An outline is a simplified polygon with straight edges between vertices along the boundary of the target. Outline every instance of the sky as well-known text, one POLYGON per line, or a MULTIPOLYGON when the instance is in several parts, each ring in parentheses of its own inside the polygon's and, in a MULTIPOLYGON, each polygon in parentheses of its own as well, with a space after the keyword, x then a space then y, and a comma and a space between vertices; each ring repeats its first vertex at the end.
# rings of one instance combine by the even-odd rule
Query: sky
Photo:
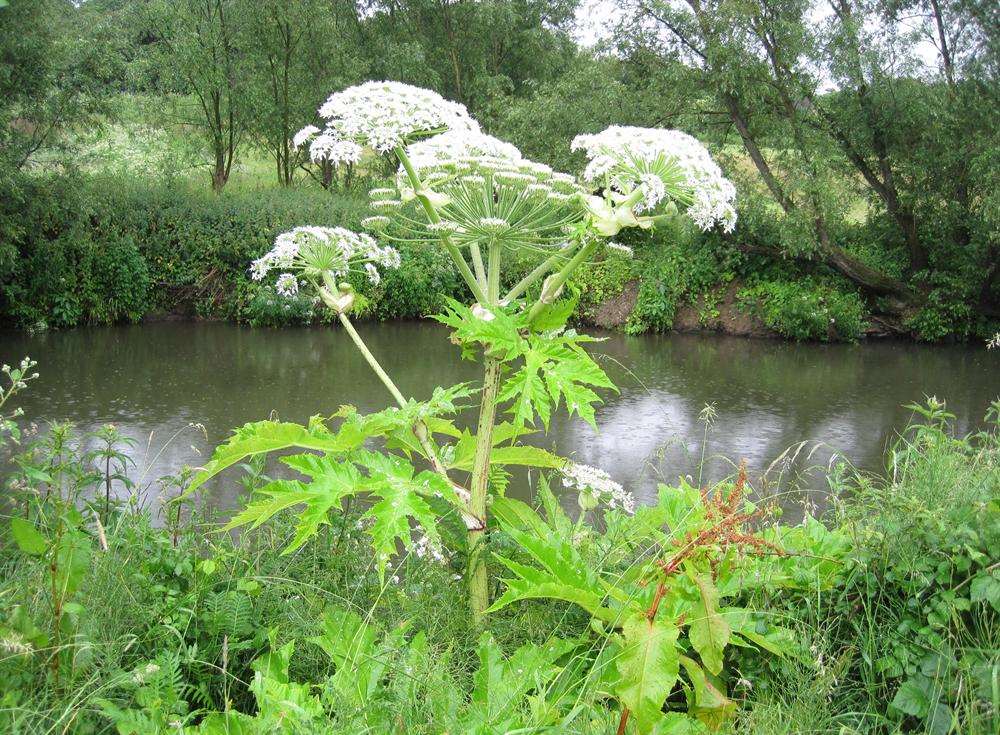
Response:
MULTIPOLYGON (((576 14, 576 25, 573 35, 576 41, 585 47, 592 47, 609 37, 622 13, 616 0, 583 0, 576 14)), ((940 61, 937 48, 928 37, 916 44, 913 50, 916 62, 925 67, 926 72, 932 74, 937 73, 940 61)), ((822 23, 832 15, 832 11, 826 2, 814 2, 810 20, 817 25, 822 23)), ((910 21, 907 27, 911 31, 918 26, 919 22, 910 21)))

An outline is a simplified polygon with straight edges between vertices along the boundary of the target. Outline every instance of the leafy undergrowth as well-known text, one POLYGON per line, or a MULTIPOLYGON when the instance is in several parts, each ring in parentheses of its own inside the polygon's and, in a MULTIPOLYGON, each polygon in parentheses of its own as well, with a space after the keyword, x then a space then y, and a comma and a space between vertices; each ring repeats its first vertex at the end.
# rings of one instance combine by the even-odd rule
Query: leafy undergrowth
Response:
MULTIPOLYGON (((364 502, 347 503, 309 544, 284 554, 297 531, 294 519, 282 515, 237 537, 222 532, 205 510, 170 505, 161 528, 133 507, 62 501, 107 481, 89 457, 77 456, 67 430, 54 432, 25 456, 9 479, 15 500, 0 549, 0 731, 12 733, 88 732, 149 733, 614 733, 624 721, 625 732, 856 733, 995 733, 1000 702, 1000 512, 1000 449, 993 410, 990 431, 956 438, 942 405, 932 402, 887 455, 886 480, 834 468, 828 477, 835 501, 826 517, 782 527, 748 501, 741 477, 705 492, 685 485, 661 487, 659 502, 631 516, 616 510, 573 519, 543 481, 537 488, 538 510, 514 500, 494 502, 501 528, 492 533, 494 607, 483 630, 474 627, 466 611, 461 554, 430 550, 393 559, 385 571, 373 556, 364 502)), ((261 463, 250 461, 243 481, 251 492, 267 486, 261 463)), ((185 483, 177 477, 162 485, 168 494, 185 483)))

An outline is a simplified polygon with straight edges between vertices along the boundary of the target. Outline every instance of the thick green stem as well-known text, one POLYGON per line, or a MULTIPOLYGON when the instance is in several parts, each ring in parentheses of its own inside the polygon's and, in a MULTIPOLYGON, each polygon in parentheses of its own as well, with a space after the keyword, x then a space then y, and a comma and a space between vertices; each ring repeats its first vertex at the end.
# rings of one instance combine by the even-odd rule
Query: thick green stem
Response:
MULTIPOLYGON (((489 481, 490 459, 492 448, 492 438, 496 414, 496 405, 500 379, 500 361, 490 356, 486 356, 479 420, 476 438, 476 448, 473 463, 469 510, 473 516, 485 519, 489 481)), ((474 622, 479 625, 489 604, 489 596, 484 524, 484 528, 470 529, 468 533, 468 567, 467 576, 469 587, 470 604, 474 622)))
POLYGON ((494 306, 498 304, 499 300, 500 264, 501 246, 496 243, 491 243, 488 248, 487 296, 489 305, 494 306))
MULTIPOLYGON (((440 234, 440 240, 455 263, 460 273, 478 302, 482 303, 486 301, 485 294, 475 275, 472 271, 456 245, 451 242, 450 236, 446 233, 440 234)), ((420 201, 430 222, 436 224, 442 220, 430 200, 424 193, 423 184, 404 151, 403 147, 396 147, 395 152, 406 173, 412 187, 417 197, 420 201)))
POLYGON ((549 282, 543 288, 543 292, 528 313, 529 322, 535 318, 547 304, 551 302, 569 277, 593 252, 600 243, 599 239, 594 238, 584 244, 563 268, 555 274, 549 282))
POLYGON ((480 249, 478 243, 472 243, 470 246, 470 253, 477 280, 481 284, 485 287, 487 283, 487 277, 480 249))
POLYGON ((541 277, 553 269, 558 262, 567 257, 572 250, 576 247, 576 243, 572 243, 550 256, 512 287, 504 297, 503 301, 509 303, 516 299, 541 277))
MULTIPOLYGON (((486 520, 490 465, 500 379, 500 361, 488 354, 484 358, 484 375, 470 489, 469 510, 473 516, 486 520)), ((474 623, 480 626, 485 611, 490 604, 489 595, 487 562, 485 544, 486 524, 482 527, 468 530, 469 564, 467 574, 469 587, 470 605, 474 623)), ((491 243, 488 250, 487 306, 494 307, 499 301, 500 264, 501 248, 498 243, 491 243)))

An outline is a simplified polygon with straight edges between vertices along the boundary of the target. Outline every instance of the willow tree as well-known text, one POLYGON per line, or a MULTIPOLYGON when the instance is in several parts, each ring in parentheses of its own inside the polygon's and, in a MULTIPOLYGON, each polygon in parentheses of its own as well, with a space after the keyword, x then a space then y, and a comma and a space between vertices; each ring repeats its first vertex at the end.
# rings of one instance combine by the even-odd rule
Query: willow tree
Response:
POLYGON ((160 91, 193 99, 192 105, 182 104, 182 122, 198 131, 207 146, 212 190, 220 193, 228 181, 240 147, 245 142, 253 113, 247 93, 248 68, 244 31, 253 6, 243 0, 165 0, 148 5, 146 19, 156 36, 150 47, 151 60, 159 72, 160 91))

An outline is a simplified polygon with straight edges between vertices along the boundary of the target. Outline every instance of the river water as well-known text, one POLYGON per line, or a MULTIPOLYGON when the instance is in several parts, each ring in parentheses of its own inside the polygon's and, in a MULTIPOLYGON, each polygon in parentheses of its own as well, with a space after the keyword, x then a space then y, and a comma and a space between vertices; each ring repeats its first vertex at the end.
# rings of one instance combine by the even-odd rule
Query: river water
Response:
MULTIPOLYGON (((808 500, 822 503, 823 467, 841 457, 863 471, 881 471, 886 446, 912 415, 903 405, 933 395, 948 402, 960 433, 976 429, 992 399, 1000 396, 1000 351, 989 352, 982 346, 932 346, 895 342, 843 345, 802 344, 713 336, 608 334, 592 351, 620 388, 598 411, 598 432, 578 420, 555 416, 549 435, 531 440, 583 463, 602 467, 644 501, 655 496, 657 483, 688 475, 707 483, 733 472, 732 462, 745 459, 758 491, 779 495, 788 509, 808 500), (716 417, 709 427, 699 418, 706 404, 714 404, 716 417)), ((37 360, 41 376, 18 401, 32 421, 71 420, 85 433, 111 421, 137 440, 133 477, 155 494, 155 478, 204 461, 234 427, 273 415, 299 423, 349 402, 363 411, 381 410, 391 399, 342 331, 333 327, 253 329, 218 323, 156 323, 144 325, 81 329, 32 335, 0 331, 0 362, 14 363, 26 354, 37 360)), ((479 365, 462 359, 442 327, 425 322, 361 323, 357 329, 406 395, 425 398, 435 386, 479 379, 479 365)), ((238 482, 218 482, 210 502, 224 509, 236 504, 238 482)), ((513 493, 525 494, 523 478, 512 485, 513 493)))

